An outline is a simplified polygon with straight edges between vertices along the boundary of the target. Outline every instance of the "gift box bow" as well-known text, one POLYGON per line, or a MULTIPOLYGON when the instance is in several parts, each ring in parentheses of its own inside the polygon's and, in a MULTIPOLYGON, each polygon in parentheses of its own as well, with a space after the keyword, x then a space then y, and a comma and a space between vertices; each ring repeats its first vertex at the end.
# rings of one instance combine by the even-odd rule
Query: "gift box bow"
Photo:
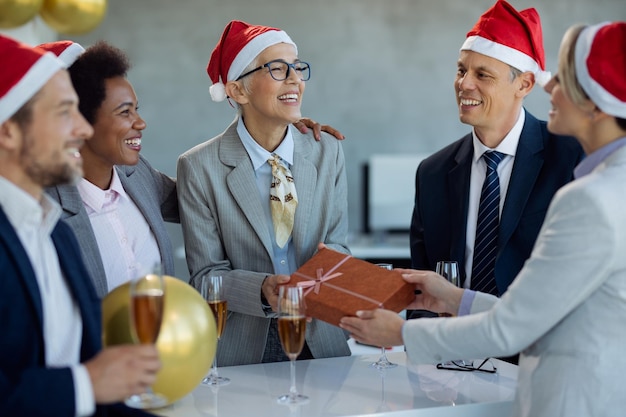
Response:
POLYGON ((325 273, 323 272, 323 268, 318 268, 316 271, 316 277, 312 277, 297 271, 293 274, 308 279, 305 281, 299 281, 296 285, 303 288, 305 296, 312 292, 318 295, 322 285, 326 286, 344 293, 364 300, 372 303, 381 308, 383 308, 383 303, 379 301, 350 290, 341 287, 327 282, 344 274, 340 272, 335 272, 341 265, 351 258, 351 255, 347 255, 333 267, 325 273))

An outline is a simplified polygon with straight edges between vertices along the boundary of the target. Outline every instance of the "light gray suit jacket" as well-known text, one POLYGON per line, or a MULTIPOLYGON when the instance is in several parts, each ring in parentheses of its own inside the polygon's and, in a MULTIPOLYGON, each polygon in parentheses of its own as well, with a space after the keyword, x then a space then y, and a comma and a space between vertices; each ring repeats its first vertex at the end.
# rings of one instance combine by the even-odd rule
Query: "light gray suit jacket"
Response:
MULTIPOLYGON (((262 309, 261 298, 261 285, 265 277, 273 274, 271 234, 264 213, 262 204, 270 204, 261 201, 251 161, 236 131, 237 119, 222 134, 191 149, 179 157, 177 169, 178 194, 187 261, 191 278, 190 283, 199 288, 201 276, 217 269, 223 277, 229 312, 224 332, 218 345, 218 363, 225 366, 262 362, 270 321, 262 309)), ((319 241, 334 249, 347 253, 347 185, 343 153, 340 143, 324 133, 321 142, 316 142, 310 134, 304 135, 294 130, 294 161, 292 169, 299 201, 294 220, 293 239, 298 267, 315 254, 319 241)), ((307 327, 307 344, 315 358, 350 355, 345 333, 339 328, 314 319, 307 327)))
POLYGON ((455 319, 411 320, 404 325, 403 335, 408 355, 412 361, 424 363, 464 357, 506 356, 520 351, 518 388, 514 408, 514 416, 552 417, 623 416, 626 409, 626 395, 622 384, 626 371, 626 213, 624 206, 626 191, 626 146, 611 155, 590 174, 563 187, 554 197, 530 259, 501 299, 478 293, 472 306, 473 314, 455 319))
MULTIPOLYGON (((164 274, 173 275, 174 271, 173 253, 170 239, 164 221, 179 223, 178 206, 175 180, 156 170, 141 156, 139 163, 134 166, 116 166, 120 180, 126 192, 137 206, 149 225, 155 237, 160 252, 164 274)), ((47 193, 60 204, 63 210, 61 218, 72 228, 79 242, 83 258, 99 297, 103 298, 109 291, 104 268, 95 235, 77 187, 69 185, 62 185, 46 189, 47 193)))

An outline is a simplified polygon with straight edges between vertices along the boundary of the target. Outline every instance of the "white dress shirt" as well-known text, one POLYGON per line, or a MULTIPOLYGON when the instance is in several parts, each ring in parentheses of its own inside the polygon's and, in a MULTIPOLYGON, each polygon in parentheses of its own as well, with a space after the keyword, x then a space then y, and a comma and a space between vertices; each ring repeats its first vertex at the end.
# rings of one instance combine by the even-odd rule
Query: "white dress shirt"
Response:
POLYGON ((467 217, 465 263, 466 279, 464 283, 464 288, 470 288, 471 281, 474 247, 479 204, 482 188, 486 175, 486 164, 482 156, 487 151, 497 151, 505 154, 497 169, 500 185, 500 215, 504 206, 514 162, 515 155, 525 120, 525 111, 522 109, 517 121, 513 127, 498 146, 494 149, 486 147, 478 138, 474 130, 472 131, 474 150, 470 180, 469 203, 467 217))
POLYGON ((60 218, 61 210, 58 204, 44 193, 40 202, 5 178, 0 177, 0 203, 28 255, 32 267, 35 273, 41 297, 43 316, 43 335, 45 342, 45 352, 46 366, 51 368, 70 367, 73 375, 77 416, 89 416, 95 411, 95 401, 90 379, 86 368, 80 364, 80 353, 82 334, 82 321, 80 311, 72 296, 64 278, 59 264, 57 252, 51 237, 51 233, 60 218))
POLYGON ((83 178, 77 187, 82 199, 97 241, 105 272, 109 291, 131 280, 148 272, 156 265, 161 265, 161 259, 159 249, 153 233, 145 218, 136 205, 123 188, 116 169, 113 169, 113 176, 109 190, 103 190, 83 178))

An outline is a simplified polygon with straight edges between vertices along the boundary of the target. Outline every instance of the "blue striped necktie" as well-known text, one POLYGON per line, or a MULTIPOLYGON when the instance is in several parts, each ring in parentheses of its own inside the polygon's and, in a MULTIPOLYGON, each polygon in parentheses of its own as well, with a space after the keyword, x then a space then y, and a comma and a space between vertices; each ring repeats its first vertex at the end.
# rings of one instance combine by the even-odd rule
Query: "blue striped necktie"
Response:
POLYGON ((471 289, 491 294, 498 295, 494 274, 499 224, 500 188, 497 167, 505 155, 496 151, 488 151, 483 154, 487 167, 486 177, 482 188, 477 219, 477 223, 471 281, 471 289))

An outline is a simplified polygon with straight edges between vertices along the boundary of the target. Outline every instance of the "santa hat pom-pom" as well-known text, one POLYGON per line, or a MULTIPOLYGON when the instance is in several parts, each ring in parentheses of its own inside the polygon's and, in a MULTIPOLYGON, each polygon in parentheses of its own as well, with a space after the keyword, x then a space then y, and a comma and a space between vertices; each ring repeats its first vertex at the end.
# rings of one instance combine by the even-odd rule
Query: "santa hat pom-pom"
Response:
POLYGON ((224 83, 218 82, 212 85, 211 85, 209 89, 210 95, 213 101, 218 102, 220 102, 226 99, 226 95, 224 83))
POLYGON ((552 75, 550 71, 538 71, 535 75, 535 79, 536 83, 543 87, 544 86, 549 82, 552 77, 552 75))

